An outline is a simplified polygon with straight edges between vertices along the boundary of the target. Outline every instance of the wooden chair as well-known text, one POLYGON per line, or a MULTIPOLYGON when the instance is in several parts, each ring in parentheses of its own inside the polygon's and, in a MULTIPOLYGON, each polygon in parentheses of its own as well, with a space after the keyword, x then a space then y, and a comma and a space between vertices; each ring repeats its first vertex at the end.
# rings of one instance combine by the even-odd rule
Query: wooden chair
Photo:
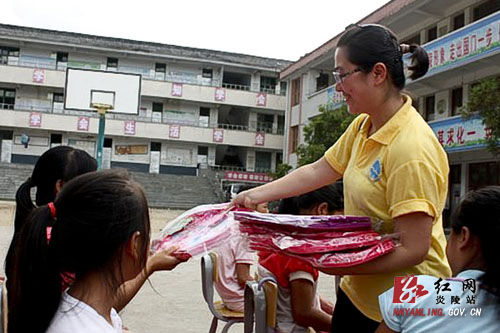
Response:
POLYGON ((226 322, 226 324, 221 333, 227 333, 231 326, 236 323, 243 323, 244 319, 244 313, 233 311, 225 307, 221 301, 214 302, 214 289, 213 284, 218 281, 218 258, 217 254, 212 252, 203 256, 201 260, 202 288, 204 298, 211 312, 214 316, 210 328, 209 333, 216 333, 218 322, 220 320, 226 322))
POLYGON ((276 318, 277 296, 278 291, 276 280, 272 277, 264 277, 257 282, 255 281, 248 281, 245 290, 245 318, 244 333, 254 333, 274 332, 276 325, 276 318))

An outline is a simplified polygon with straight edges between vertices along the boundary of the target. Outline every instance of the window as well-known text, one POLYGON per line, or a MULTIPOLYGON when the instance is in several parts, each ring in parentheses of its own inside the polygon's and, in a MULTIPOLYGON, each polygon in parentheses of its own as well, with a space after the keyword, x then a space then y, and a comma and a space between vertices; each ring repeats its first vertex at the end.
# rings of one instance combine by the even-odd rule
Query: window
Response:
POLYGON ((155 63, 155 72, 158 73, 165 73, 166 71, 166 64, 164 63, 155 63))
POLYGON ((62 144, 62 134, 51 134, 50 137, 50 144, 62 144))
POLYGON ((284 95, 286 95, 287 87, 287 82, 285 81, 281 81, 280 84, 280 95, 286 96, 284 95))
POLYGON ((291 101, 291 105, 292 107, 300 103, 300 78, 298 78, 294 80, 293 79, 292 84, 291 101))
POLYGON ((421 45, 420 34, 413 35, 415 36, 410 37, 402 42, 402 44, 406 44, 410 45, 412 44, 416 44, 421 45))
POLYGON ((210 108, 204 107, 200 107, 199 112, 199 126, 206 127, 210 126, 209 125, 210 119, 210 108))
POLYGON ((294 126, 290 128, 290 145, 289 147, 290 153, 295 153, 298 145, 298 126, 294 126))
POLYGON ((63 110, 64 104, 64 97, 63 93, 53 93, 52 105, 53 111, 57 112, 61 112, 63 110))
POLYGON ((257 131, 260 132, 272 133, 274 119, 274 115, 268 114, 257 114, 257 131))
POLYGON ((113 144, 113 142, 112 138, 104 138, 104 140, 103 147, 106 148, 112 148, 113 144))
POLYGON ((279 152, 277 153, 276 154, 276 165, 283 164, 283 153, 279 152))
POLYGON ((64 101, 64 97, 63 93, 53 93, 53 102, 58 103, 63 103, 64 101))
POLYGON ((118 67, 118 60, 119 59, 115 58, 108 57, 107 60, 107 70, 112 70, 116 71, 118 67))
POLYGON ((150 145, 150 151, 156 151, 161 152, 161 142, 151 142, 150 145))
POLYGON ((453 30, 455 30, 459 29, 465 25, 465 17, 464 13, 463 13, 456 15, 453 19, 453 30))
POLYGON ((208 146, 198 146, 198 155, 201 155, 208 156, 208 146))
POLYGON ((207 78, 212 79, 213 77, 213 69, 209 68, 203 68, 202 71, 202 76, 203 78, 207 78))
POLYGON ((263 92, 274 94, 275 92, 276 87, 277 83, 277 79, 274 77, 269 77, 261 76, 260 81, 260 91, 263 92))
POLYGON ((452 90, 451 107, 451 115, 453 116, 458 115, 463 104, 463 89, 464 88, 460 87, 452 90))
POLYGON ((283 135, 284 131, 285 120, 285 116, 283 115, 278 115, 277 120, 277 134, 282 135, 283 135))
POLYGON ((68 61, 68 53, 66 52, 57 52, 57 58, 56 56, 57 63, 67 63, 68 61))
POLYGON ((427 42, 429 42, 436 39, 437 37, 437 26, 435 26, 427 30, 427 42))
POLYGON ((475 190, 482 187, 489 185, 500 185, 500 162, 496 161, 497 162, 473 163, 469 164, 469 175, 468 190, 475 190))
POLYGON ((8 89, 0 88, 0 109, 14 109, 15 101, 15 97, 16 93, 15 89, 8 89))
POLYGON ((500 10, 500 0, 488 0, 477 6, 473 9, 473 21, 475 21, 487 16, 495 12, 500 10))
POLYGON ((7 65, 8 63, 9 57, 19 57, 19 48, 15 48, 9 47, 0 46, 0 64, 4 64, 7 65))
POLYGON ((153 102, 152 107, 152 111, 155 112, 163 112, 163 103, 155 102, 153 102))
POLYGON ((255 171, 258 172, 266 172, 270 170, 271 170, 272 153, 268 152, 261 152, 257 151, 256 153, 255 151, 255 171))
POLYGON ((204 107, 200 107, 200 116, 204 116, 209 117, 210 115, 210 108, 204 107))
POLYGON ((329 83, 329 78, 328 74, 324 73, 320 73, 316 80, 316 91, 318 91, 328 87, 329 83))
POLYGON ((433 95, 431 96, 429 96, 425 97, 425 119, 426 121, 430 121, 434 120, 435 116, 435 96, 433 95))

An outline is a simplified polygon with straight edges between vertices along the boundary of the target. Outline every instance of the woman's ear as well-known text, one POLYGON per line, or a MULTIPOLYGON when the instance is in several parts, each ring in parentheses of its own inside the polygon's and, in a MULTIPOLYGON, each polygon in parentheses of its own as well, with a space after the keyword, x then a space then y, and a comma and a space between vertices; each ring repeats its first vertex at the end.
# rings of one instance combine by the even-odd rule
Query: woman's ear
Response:
POLYGON ((374 82, 375 85, 379 85, 385 82, 388 77, 388 71, 386 65, 380 62, 375 64, 371 72, 374 82))

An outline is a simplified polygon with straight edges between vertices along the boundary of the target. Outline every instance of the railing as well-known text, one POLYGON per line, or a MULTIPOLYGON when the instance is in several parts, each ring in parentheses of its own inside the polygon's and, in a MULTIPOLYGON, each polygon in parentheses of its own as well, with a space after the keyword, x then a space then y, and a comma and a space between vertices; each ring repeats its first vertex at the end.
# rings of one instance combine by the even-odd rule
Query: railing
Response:
MULTIPOLYGON (((17 105, 2 103, 0 103, 0 109, 6 109, 20 111, 30 111, 65 115, 84 116, 97 118, 98 116, 97 112, 82 110, 70 110, 44 106, 30 105, 17 105)), ((198 120, 189 121, 187 120, 181 120, 167 119, 163 118, 161 123, 166 124, 176 124, 201 128, 220 128, 230 130, 252 132, 256 132, 250 130, 249 126, 236 124, 219 124, 221 123, 204 125, 198 120)), ((158 121, 153 120, 153 116, 145 116, 133 114, 123 114, 110 112, 106 112, 106 119, 121 120, 131 120, 152 123, 158 123, 158 121)), ((282 135, 283 130, 277 130, 278 135, 282 135)))
POLYGON ((235 166, 229 165, 215 165, 211 166, 208 167, 213 170, 232 171, 246 171, 246 167, 235 166))
POLYGON ((276 94, 276 86, 266 85, 262 86, 261 84, 260 89, 260 91, 263 92, 271 94, 276 94))
MULTIPOLYGON (((189 72, 168 72, 170 73, 156 72, 154 68, 150 68, 135 66, 119 66, 117 71, 121 72, 135 74, 140 74, 142 78, 147 80, 162 81, 177 83, 183 83, 197 85, 217 87, 221 86, 225 88, 230 89, 246 91, 250 91, 251 86, 235 84, 221 82, 221 78, 204 78, 201 74, 189 72)), ((0 65, 45 69, 61 71, 66 71, 67 68, 77 68, 101 70, 102 63, 73 60, 66 62, 58 62, 52 58, 48 58, 32 56, 21 56, 15 61, 10 61, 6 64, 2 63, 0 65)), ((270 87, 261 87, 261 91, 271 94, 276 94, 275 89, 270 87)), ((287 90, 282 90, 279 95, 285 95, 287 90)))
POLYGON ((14 108, 14 104, 0 103, 0 109, 8 109, 13 110, 14 108))
POLYGON ((250 91, 250 86, 244 85, 235 84, 227 83, 223 82, 222 85, 223 88, 231 89, 236 90, 250 91))
POLYGON ((245 131, 249 131, 249 127, 245 125, 233 124, 222 124, 220 123, 216 125, 219 128, 233 130, 245 131))

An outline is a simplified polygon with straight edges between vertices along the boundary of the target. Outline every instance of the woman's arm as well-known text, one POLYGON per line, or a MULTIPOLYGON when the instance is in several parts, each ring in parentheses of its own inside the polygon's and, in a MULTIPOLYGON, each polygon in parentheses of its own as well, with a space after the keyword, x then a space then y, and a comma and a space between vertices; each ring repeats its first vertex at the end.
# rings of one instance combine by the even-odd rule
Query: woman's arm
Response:
POLYGON ((320 309, 313 308, 315 294, 313 285, 311 281, 304 279, 298 279, 290 282, 292 314, 295 322, 299 325, 305 327, 311 327, 318 331, 324 331, 329 332, 331 325, 331 316, 320 309))
POLYGON ((257 204, 294 196, 309 192, 321 187, 332 183, 341 178, 340 174, 333 170, 324 157, 315 162, 301 167, 279 179, 267 184, 243 192, 239 194, 233 199, 233 203, 244 206, 251 209, 255 209, 257 204))
POLYGON ((368 262, 355 266, 343 268, 337 268, 319 269, 327 274, 336 275, 350 275, 373 274, 385 273, 417 265, 424 261, 430 248, 431 240, 432 224, 433 218, 425 213, 413 213, 394 218, 395 232, 400 234, 400 245, 392 252, 368 262))

